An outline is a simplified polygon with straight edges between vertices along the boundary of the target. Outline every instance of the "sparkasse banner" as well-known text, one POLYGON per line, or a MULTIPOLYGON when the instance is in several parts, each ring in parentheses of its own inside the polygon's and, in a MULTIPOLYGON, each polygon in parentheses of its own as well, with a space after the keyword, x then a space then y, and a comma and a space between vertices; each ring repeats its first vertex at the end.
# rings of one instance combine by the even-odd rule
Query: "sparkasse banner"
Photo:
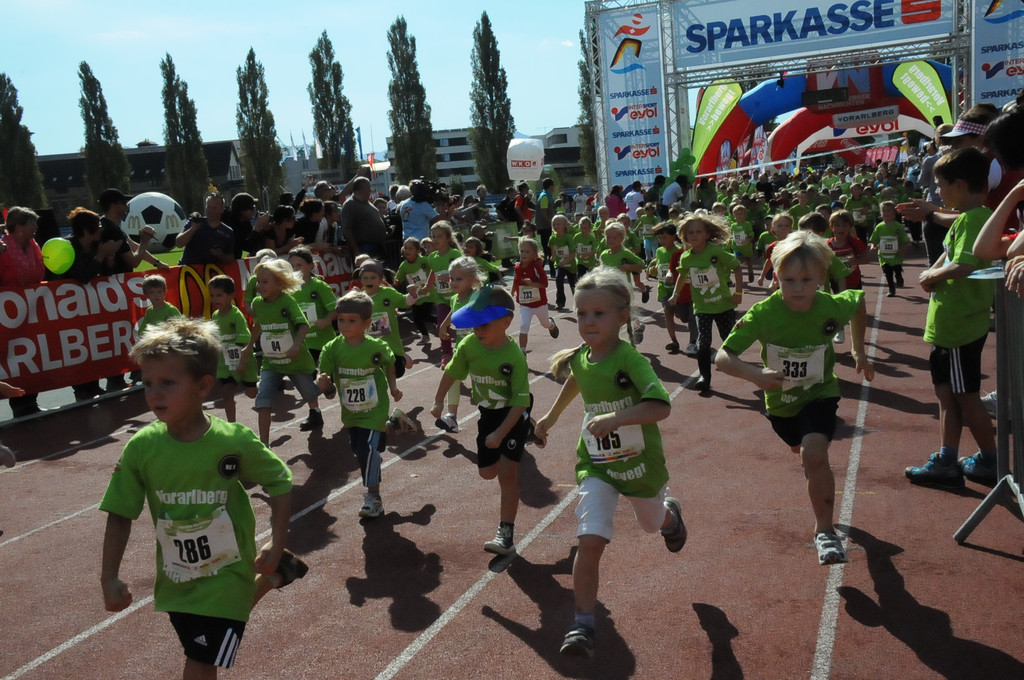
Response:
POLYGON ((1024 85, 1024 3, 1000 2, 975 2, 972 31, 973 77, 971 81, 973 102, 989 102, 1001 107, 1006 103, 1015 99, 1024 85))
POLYGON ((602 74, 606 95, 603 116, 608 136, 608 175, 610 183, 628 186, 636 179, 650 185, 656 175, 663 174, 668 165, 665 146, 665 119, 663 90, 663 66, 661 54, 660 21, 657 6, 641 7, 602 14, 600 20, 602 74))
POLYGON ((723 0, 719 2, 677 2, 674 8, 674 43, 677 68, 698 68, 780 57, 788 58, 813 53, 825 53, 897 42, 928 39, 952 33, 954 26, 954 0, 855 0, 851 2, 834 2, 826 0, 782 0, 770 3, 758 3, 747 0, 723 0))

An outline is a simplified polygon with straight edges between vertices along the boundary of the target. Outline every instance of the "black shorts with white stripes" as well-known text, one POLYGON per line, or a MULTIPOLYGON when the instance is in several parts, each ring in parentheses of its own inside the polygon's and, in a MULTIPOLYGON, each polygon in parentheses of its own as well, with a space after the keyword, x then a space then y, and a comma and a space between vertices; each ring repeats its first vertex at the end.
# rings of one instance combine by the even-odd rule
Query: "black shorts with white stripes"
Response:
POLYGON ((934 345, 929 358, 932 381, 933 385, 950 385, 954 394, 979 392, 981 383, 981 356, 987 338, 987 334, 978 339, 958 348, 946 348, 934 345))
POLYGON ((180 612, 168 612, 170 620, 176 631, 187 658, 209 665, 228 668, 233 664, 237 650, 247 623, 234 620, 180 612))

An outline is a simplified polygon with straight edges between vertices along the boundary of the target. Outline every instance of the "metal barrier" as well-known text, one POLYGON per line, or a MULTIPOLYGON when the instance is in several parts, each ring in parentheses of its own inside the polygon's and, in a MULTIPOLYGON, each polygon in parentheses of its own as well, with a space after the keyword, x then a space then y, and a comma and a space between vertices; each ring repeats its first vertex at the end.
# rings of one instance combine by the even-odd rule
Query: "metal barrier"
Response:
POLYGON ((1006 291, 1002 277, 998 277, 995 302, 996 317, 997 381, 997 484, 954 535, 954 539, 959 543, 964 543, 970 534, 997 504, 1005 505, 1012 511, 1015 502, 1020 516, 1024 515, 1024 498, 1021 494, 1020 482, 1024 467, 1024 379, 1024 318, 1024 301, 1018 295, 1006 291))

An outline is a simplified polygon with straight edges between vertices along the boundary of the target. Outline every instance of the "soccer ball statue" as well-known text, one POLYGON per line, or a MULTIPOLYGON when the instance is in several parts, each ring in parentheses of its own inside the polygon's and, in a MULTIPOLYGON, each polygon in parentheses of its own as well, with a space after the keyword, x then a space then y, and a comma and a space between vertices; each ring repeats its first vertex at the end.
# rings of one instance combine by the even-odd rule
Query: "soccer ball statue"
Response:
POLYGON ((153 243, 159 243, 169 250, 173 245, 174 239, 183 229, 186 218, 186 214, 182 207, 172 198, 160 192, 148 192, 137 195, 128 202, 129 211, 124 226, 125 232, 137 241, 140 230, 145 226, 151 226, 156 233, 153 243))

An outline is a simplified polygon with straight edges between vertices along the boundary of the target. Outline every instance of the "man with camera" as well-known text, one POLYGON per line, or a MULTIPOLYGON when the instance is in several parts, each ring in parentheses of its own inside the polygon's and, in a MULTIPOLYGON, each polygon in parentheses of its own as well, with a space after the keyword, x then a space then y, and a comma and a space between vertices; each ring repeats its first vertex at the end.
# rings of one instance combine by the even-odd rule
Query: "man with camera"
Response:
POLYGON ((205 218, 194 212, 185 228, 175 239, 175 246, 183 249, 179 265, 229 264, 234 258, 234 234, 231 228, 221 221, 225 208, 224 196, 218 192, 209 192, 205 198, 206 214, 205 218))
POLYGON ((378 210, 370 200, 373 191, 370 179, 364 176, 358 176, 352 182, 352 197, 342 206, 339 223, 347 245, 349 257, 354 258, 363 252, 374 257, 384 257, 383 247, 387 234, 387 228, 378 210))
POLYGON ((431 197, 430 185, 421 178, 411 182, 409 188, 411 192, 411 197, 401 202, 398 207, 399 214, 402 220, 404 238, 413 237, 421 240, 429 236, 431 224, 442 218, 432 204, 431 197))

